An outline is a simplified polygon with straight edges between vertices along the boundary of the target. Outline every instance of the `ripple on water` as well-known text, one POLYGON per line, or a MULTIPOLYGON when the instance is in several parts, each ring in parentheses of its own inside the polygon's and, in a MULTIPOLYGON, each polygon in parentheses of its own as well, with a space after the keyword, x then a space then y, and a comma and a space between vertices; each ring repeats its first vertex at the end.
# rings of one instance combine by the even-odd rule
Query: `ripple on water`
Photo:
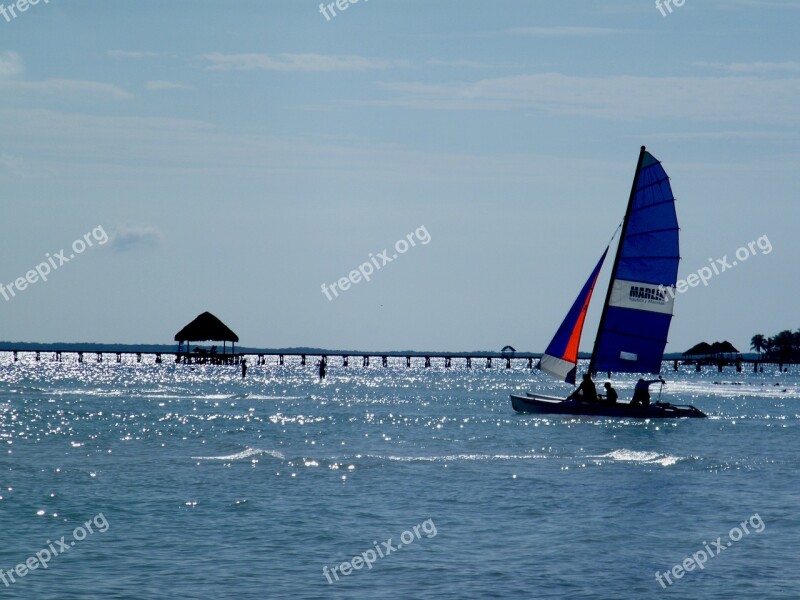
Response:
POLYGON ((640 451, 624 449, 619 449, 600 455, 593 456, 590 458, 606 459, 610 459, 614 461, 643 463, 648 464, 659 464, 663 466, 670 466, 683 459, 680 457, 660 454, 655 452, 640 451))
POLYGON ((244 450, 236 453, 226 455, 214 456, 192 456, 191 458, 195 460, 211 460, 230 461, 241 460, 256 456, 268 455, 280 460, 285 460, 285 456, 281 452, 273 450, 250 448, 244 450))

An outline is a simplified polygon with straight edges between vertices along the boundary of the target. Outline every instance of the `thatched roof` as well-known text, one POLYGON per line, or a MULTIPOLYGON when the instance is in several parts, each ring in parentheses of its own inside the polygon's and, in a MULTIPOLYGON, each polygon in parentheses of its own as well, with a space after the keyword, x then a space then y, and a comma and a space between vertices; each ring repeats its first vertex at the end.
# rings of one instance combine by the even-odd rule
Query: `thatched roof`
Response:
POLYGON ((715 353, 729 354, 730 353, 740 353, 728 340, 721 342, 715 342, 712 346, 712 351, 715 353))
POLYGON ((683 353, 684 356, 703 355, 713 354, 712 346, 706 342, 702 342, 697 344, 688 350, 683 353))
POLYGON ((738 354, 739 352, 730 342, 726 341, 722 342, 715 342, 711 344, 704 342, 699 343, 682 354, 685 356, 705 356, 725 354, 738 354))
POLYGON ((215 316, 208 312, 204 312, 197 317, 182 329, 175 336, 175 341, 183 342, 212 341, 224 341, 239 342, 238 336, 215 316))

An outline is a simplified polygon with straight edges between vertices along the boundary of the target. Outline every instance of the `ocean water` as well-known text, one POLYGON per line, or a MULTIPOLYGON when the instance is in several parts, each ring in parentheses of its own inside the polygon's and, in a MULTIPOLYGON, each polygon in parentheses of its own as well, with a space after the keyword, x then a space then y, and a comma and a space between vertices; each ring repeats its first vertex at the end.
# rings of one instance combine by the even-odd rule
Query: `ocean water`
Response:
MULTIPOLYGON (((244 382, 236 367, 137 364, 129 361, 77 364, 71 355, 60 363, 0 353, 0 570, 0 597, 32 599, 495 598, 643 599, 800 598, 800 485, 800 377, 797 373, 665 372, 664 401, 694 404, 712 416, 705 420, 652 421, 516 415, 507 394, 534 389, 559 394, 567 388, 527 369, 443 368, 405 368, 403 358, 385 368, 341 367, 334 358, 327 380, 319 383, 313 366, 251 366, 244 382), (694 555, 684 572, 672 569, 694 555)), ((622 398, 630 396, 633 376, 615 381, 622 398)))

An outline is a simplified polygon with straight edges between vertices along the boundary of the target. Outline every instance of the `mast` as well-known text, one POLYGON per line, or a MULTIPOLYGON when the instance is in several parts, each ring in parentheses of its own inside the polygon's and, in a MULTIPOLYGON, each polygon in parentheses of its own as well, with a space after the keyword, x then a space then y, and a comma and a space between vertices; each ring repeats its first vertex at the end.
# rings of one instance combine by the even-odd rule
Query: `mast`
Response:
POLYGON ((609 304, 612 292, 613 282, 615 281, 619 264, 622 245, 626 237, 628 223, 636 193, 640 174, 646 150, 646 146, 641 146, 640 153, 629 199, 623 223, 617 250, 610 277, 606 296, 596 337, 588 371, 591 375, 595 373, 596 356, 600 335, 604 328, 609 304))

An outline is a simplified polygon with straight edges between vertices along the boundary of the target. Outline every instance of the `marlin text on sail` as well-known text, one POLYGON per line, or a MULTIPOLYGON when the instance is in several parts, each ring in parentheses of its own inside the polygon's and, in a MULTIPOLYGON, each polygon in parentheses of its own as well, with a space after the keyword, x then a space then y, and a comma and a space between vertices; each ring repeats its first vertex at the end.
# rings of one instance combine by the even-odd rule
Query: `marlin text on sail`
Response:
POLYGON ((666 293, 663 286, 658 287, 638 286, 632 286, 629 293, 629 298, 633 300, 641 300, 658 302, 663 304, 666 300, 666 293))

